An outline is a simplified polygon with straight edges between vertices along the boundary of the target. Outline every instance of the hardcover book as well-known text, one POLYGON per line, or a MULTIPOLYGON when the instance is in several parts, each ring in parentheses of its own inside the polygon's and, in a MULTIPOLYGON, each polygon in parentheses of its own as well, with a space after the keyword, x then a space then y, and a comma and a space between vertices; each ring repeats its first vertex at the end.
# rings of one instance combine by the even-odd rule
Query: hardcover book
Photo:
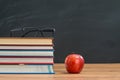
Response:
POLYGON ((0 50, 0 56, 54 56, 54 50, 0 50))
POLYGON ((30 38, 26 37, 26 38, 15 37, 9 38, 11 37, 5 37, 3 38, 4 37, 0 38, 0 45, 53 45, 53 38, 30 38))
POLYGON ((54 74, 53 65, 24 65, 20 64, 22 65, 0 65, 0 74, 54 74))
POLYGON ((0 64, 53 64, 53 57, 48 57, 36 56, 38 57, 34 56, 21 56, 23 57, 15 56, 0 56, 0 64))

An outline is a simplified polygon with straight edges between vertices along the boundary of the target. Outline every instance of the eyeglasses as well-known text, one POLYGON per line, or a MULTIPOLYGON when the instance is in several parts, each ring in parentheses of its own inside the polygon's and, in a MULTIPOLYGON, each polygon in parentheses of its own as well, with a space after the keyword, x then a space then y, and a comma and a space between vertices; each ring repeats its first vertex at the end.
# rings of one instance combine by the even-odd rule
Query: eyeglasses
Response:
POLYGON ((17 28, 10 30, 10 36, 13 37, 54 37, 55 35, 55 28, 49 28, 51 27, 47 28, 33 27, 26 27, 22 28, 17 28))

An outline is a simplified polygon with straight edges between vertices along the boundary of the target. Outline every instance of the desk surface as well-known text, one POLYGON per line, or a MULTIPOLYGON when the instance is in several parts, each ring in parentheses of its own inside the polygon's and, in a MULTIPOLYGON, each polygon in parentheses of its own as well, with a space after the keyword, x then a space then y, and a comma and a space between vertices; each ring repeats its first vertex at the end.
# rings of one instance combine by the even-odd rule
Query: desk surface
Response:
POLYGON ((49 74, 51 75, 45 74, 0 74, 0 80, 120 80, 120 63, 116 64, 85 64, 85 65, 81 73, 79 74, 70 74, 66 72, 64 64, 56 64, 54 65, 54 69, 56 73, 54 74, 49 74))

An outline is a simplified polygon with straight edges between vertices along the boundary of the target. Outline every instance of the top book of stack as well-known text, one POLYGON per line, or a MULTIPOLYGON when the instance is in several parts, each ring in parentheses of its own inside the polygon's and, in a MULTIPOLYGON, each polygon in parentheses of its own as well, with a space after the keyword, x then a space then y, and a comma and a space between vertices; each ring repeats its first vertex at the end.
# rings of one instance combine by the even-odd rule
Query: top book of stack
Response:
POLYGON ((39 37, 33 38, 28 37, 30 38, 26 37, 22 38, 24 37, 20 38, 22 37, 1 37, 0 40, 0 45, 29 45, 27 46, 32 45, 45 46, 53 46, 53 38, 46 38, 42 37, 38 38, 39 37))

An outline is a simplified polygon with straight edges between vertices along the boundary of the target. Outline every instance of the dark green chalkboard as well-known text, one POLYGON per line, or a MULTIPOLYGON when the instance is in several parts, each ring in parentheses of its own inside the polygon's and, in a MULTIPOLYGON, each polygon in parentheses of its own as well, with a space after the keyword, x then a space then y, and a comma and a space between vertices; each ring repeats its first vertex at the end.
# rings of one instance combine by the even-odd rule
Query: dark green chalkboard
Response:
POLYGON ((120 11, 120 1, 118 0, 0 0, 0 37, 5 37, 10 36, 10 30, 15 28, 32 27, 41 27, 53 25, 51 26, 56 29, 55 38, 55 62, 64 62, 65 57, 71 52, 74 52, 79 53, 84 56, 86 62, 120 62, 120 11))

